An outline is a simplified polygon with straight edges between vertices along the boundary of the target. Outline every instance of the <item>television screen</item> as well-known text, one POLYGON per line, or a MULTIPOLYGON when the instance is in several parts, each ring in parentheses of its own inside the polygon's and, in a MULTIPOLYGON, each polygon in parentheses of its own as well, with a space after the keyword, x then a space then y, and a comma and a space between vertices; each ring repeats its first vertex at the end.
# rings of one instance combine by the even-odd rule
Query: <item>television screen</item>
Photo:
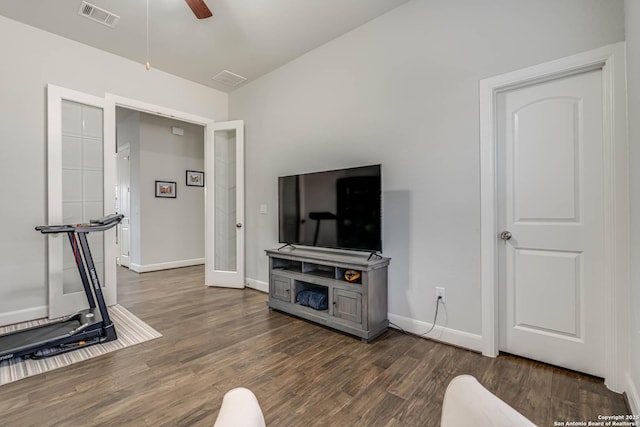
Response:
POLYGON ((376 252, 382 250, 381 239, 381 165, 368 166, 279 177, 279 243, 320 247, 371 251, 376 252))

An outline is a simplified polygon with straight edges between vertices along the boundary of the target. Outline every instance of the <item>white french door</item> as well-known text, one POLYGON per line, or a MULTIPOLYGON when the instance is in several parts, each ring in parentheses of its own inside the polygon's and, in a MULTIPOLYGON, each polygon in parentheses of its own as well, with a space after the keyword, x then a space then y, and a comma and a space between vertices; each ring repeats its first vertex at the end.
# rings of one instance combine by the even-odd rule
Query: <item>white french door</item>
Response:
POLYGON ((213 230, 208 229, 206 239, 207 262, 205 276, 205 285, 238 288, 243 288, 245 283, 244 266, 244 128, 243 120, 215 123, 210 126, 212 134, 205 156, 207 163, 206 168, 208 172, 205 178, 207 195, 206 199, 207 211, 213 214, 213 230), (213 192, 213 197, 208 193, 213 192))
POLYGON ((598 376, 605 376, 604 326, 605 320, 599 306, 605 297, 604 238, 602 71, 598 69, 503 92, 498 97, 498 177, 500 202, 499 225, 503 242, 500 246, 500 350, 598 376))
POLYGON ((126 267, 130 267, 131 238, 130 223, 130 164, 130 146, 126 145, 118 149, 117 158, 117 172, 118 176, 117 191, 117 213, 125 215, 118 227, 118 257, 120 265, 126 267))
MULTIPOLYGON (((107 214, 115 198, 115 147, 107 143, 104 136, 104 99, 57 86, 48 85, 48 225, 84 223, 107 214)), ((66 234, 48 235, 48 260, 49 318, 55 318, 67 315, 88 307, 87 301, 70 245, 66 234)), ((106 304, 111 305, 116 303, 116 252, 115 229, 100 233, 89 234, 88 238, 98 277, 102 286, 106 304)))

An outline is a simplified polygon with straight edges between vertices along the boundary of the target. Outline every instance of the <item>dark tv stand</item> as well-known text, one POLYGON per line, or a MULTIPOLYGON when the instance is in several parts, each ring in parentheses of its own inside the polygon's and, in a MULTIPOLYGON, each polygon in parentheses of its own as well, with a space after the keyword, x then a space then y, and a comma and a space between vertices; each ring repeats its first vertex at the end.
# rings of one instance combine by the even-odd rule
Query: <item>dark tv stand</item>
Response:
POLYGON ((280 250, 266 250, 269 260, 269 307, 303 318, 310 321, 360 337, 363 342, 369 342, 387 330, 389 323, 387 317, 387 272, 390 259, 379 256, 376 260, 367 259, 367 253, 343 253, 306 248, 286 249, 280 250), (325 297, 328 307, 323 310, 317 310, 299 303, 297 296, 301 291, 312 291, 325 297), (345 273, 349 270, 356 270, 361 276, 354 281, 347 281, 345 273))

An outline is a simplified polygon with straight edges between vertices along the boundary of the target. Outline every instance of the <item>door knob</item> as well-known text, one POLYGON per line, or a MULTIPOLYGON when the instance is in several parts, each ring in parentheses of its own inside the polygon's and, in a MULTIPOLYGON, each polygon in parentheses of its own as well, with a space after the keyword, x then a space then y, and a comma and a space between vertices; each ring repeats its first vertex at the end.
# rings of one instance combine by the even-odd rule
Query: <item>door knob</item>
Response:
POLYGON ((512 234, 508 231, 504 231, 500 234, 500 238, 504 241, 506 241, 512 238, 512 234))
POLYGON ((236 228, 240 229, 241 227, 242 229, 242 224, 241 223, 237 223, 236 226, 236 228))

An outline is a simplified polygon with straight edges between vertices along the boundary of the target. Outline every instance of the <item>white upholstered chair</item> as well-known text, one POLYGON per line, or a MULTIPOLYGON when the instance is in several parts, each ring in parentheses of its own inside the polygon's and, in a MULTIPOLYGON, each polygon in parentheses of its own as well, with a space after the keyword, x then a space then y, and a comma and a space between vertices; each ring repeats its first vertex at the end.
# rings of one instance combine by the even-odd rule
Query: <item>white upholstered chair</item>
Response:
POLYGON ((253 392, 244 387, 238 387, 227 392, 224 396, 214 427, 265 427, 265 422, 264 417, 257 399, 253 392))
POLYGON ((533 423, 481 385, 472 375, 461 375, 456 377, 449 383, 444 397, 441 420, 441 427, 536 427, 533 423))
MULTIPOLYGON (((447 387, 444 398, 441 419, 441 427, 537 427, 533 423, 481 385, 472 375, 461 375, 454 378, 447 387)), ((221 407, 217 418, 214 427, 265 427, 265 420, 256 396, 248 389, 240 387, 229 391, 224 395, 221 407)))

